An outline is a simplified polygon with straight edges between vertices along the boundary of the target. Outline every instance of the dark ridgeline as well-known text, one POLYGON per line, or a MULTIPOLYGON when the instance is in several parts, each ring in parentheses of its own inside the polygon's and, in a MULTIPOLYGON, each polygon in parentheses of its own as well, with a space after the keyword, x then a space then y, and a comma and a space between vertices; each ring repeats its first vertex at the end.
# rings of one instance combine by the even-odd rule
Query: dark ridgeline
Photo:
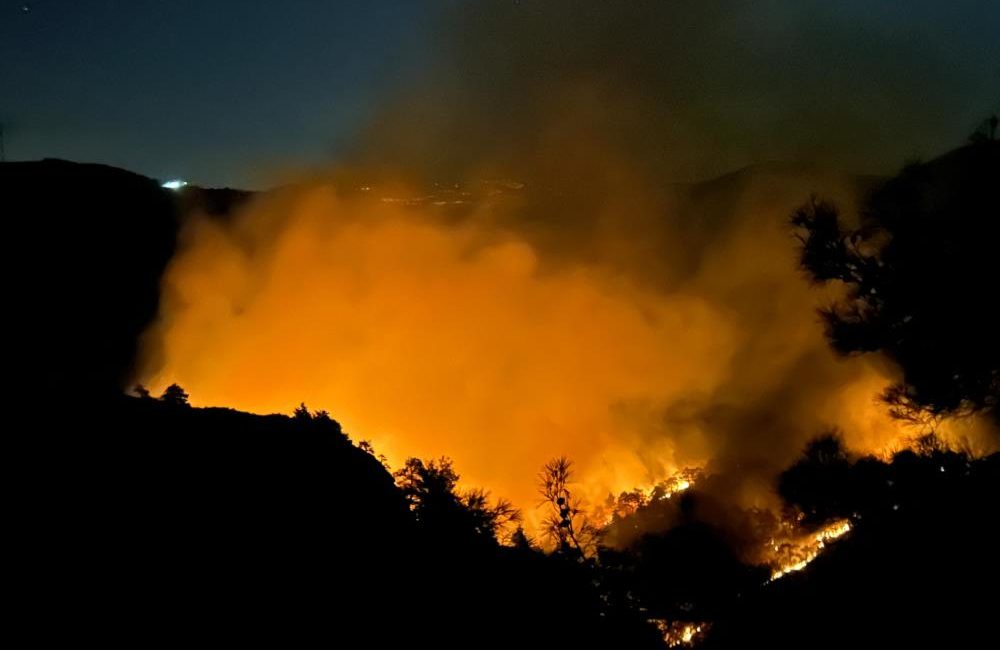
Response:
POLYGON ((235 214, 240 208, 248 203, 254 196, 254 192, 230 188, 203 188, 198 186, 188 185, 181 189, 177 194, 182 214, 197 212, 208 215, 214 218, 225 220, 235 214))
MULTIPOLYGON (((978 648, 995 629, 999 455, 977 460, 928 438, 889 462, 848 456, 835 435, 817 439, 779 481, 780 495, 810 526, 849 517, 854 529, 805 570, 768 583, 768 570, 741 563, 731 533, 706 523, 712 497, 697 486, 683 498, 643 504, 614 525, 642 531, 617 550, 598 548, 596 557, 581 558, 579 534, 593 525, 564 513, 562 482, 551 501, 568 526, 561 553, 543 555, 518 531, 512 508, 480 491, 460 492, 451 463, 411 461, 393 477, 363 442, 355 446, 329 415, 300 407, 292 417, 190 407, 183 387, 171 387, 163 397, 121 395, 141 331, 155 314, 160 276, 171 254, 183 205, 149 179, 105 167, 49 161, 0 165, 0 186, 12 265, 15 376, 27 396, 8 411, 20 447, 11 454, 19 569, 26 577, 17 596, 37 639, 131 643, 202 640, 447 647, 659 647, 661 637, 646 619, 711 622, 707 647, 841 647, 850 643, 978 648), (510 532, 511 547, 495 541, 510 532)), ((875 192, 859 231, 850 230, 825 205, 815 203, 795 217, 806 230, 804 262, 818 279, 843 278, 855 287, 849 301, 830 311, 832 342, 843 351, 884 350, 906 373, 894 404, 909 416, 993 409, 996 395, 995 286, 997 143, 988 139, 927 164, 910 168, 875 192), (887 233, 894 237, 876 252, 861 245, 887 233)))
POLYGON ((17 333, 12 342, 19 383, 34 395, 71 394, 74 390, 115 392, 128 378, 136 351, 138 337, 157 312, 160 277, 175 248, 178 219, 174 196, 152 179, 111 167, 54 160, 0 164, 0 201, 6 231, 8 275, 15 298, 8 316, 17 333))
POLYGON ((10 318, 16 332, 13 350, 19 381, 33 395, 71 392, 74 387, 118 393, 131 374, 140 335, 154 317, 159 304, 161 276, 175 249, 179 225, 185 214, 200 211, 222 219, 253 196, 240 190, 187 187, 180 193, 166 190, 155 180, 108 166, 49 159, 39 162, 0 163, 0 208, 7 234, 7 260, 14 298, 10 318))

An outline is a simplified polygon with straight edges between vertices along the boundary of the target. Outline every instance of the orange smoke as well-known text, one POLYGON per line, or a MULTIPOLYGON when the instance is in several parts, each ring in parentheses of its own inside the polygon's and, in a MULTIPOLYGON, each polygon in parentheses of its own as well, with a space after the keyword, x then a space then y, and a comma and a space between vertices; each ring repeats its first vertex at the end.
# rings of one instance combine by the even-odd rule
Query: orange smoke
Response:
POLYGON ((367 439, 397 467, 409 456, 452 456, 467 485, 481 485, 513 500, 531 519, 536 502, 535 473, 550 458, 565 454, 574 461, 579 488, 592 504, 632 487, 653 485, 684 467, 702 466, 737 476, 738 495, 748 506, 773 503, 770 477, 796 457, 805 440, 832 425, 841 425, 848 446, 872 450, 903 435, 874 399, 889 379, 885 371, 865 360, 837 361, 828 350, 813 310, 819 299, 795 269, 795 250, 784 221, 801 192, 743 189, 711 227, 689 221, 702 205, 662 200, 638 183, 613 181, 601 187, 607 197, 598 208, 560 215, 558 200, 540 203, 573 237, 523 216, 538 213, 537 195, 468 199, 454 190, 443 200, 387 201, 378 191, 344 192, 320 181, 262 197, 228 222, 196 217, 186 225, 181 250, 166 273, 161 318, 146 336, 147 359, 141 379, 156 391, 175 381, 187 388, 194 404, 228 406, 256 412, 289 412, 300 402, 330 411, 356 439, 367 439), (687 246, 672 234, 686 230, 697 244, 687 246), (455 203, 469 204, 461 215, 446 212, 455 203))
POLYGON ((534 474, 544 461, 559 454, 573 455, 584 479, 620 489, 674 470, 672 442, 665 436, 655 445, 640 443, 630 411, 705 393, 720 382, 735 344, 732 328, 710 303, 696 296, 676 295, 666 299, 623 278, 582 265, 542 271, 537 250, 516 235, 489 233, 472 223, 448 228, 429 215, 396 204, 340 197, 325 188, 313 188, 277 206, 253 207, 230 231, 206 219, 192 224, 187 236, 192 245, 175 260, 166 277, 168 296, 157 334, 166 363, 150 381, 155 388, 180 381, 198 404, 222 404, 258 412, 287 411, 300 402, 330 410, 355 437, 370 438, 395 466, 408 456, 451 455, 469 483, 490 486, 528 506, 534 504, 534 474), (274 209, 282 210, 279 230, 260 226, 275 218, 274 209))

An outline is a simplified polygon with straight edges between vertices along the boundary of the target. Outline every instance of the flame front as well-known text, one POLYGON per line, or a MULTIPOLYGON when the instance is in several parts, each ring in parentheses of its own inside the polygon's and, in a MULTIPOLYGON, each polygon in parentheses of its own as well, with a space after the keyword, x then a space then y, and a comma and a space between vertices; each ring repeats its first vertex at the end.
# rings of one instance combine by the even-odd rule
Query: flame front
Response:
POLYGON ((825 550, 828 543, 843 537, 851 531, 851 523, 845 519, 840 519, 826 525, 814 532, 782 539, 770 539, 770 549, 772 556, 770 563, 772 567, 771 581, 777 580, 791 573, 803 570, 825 550))

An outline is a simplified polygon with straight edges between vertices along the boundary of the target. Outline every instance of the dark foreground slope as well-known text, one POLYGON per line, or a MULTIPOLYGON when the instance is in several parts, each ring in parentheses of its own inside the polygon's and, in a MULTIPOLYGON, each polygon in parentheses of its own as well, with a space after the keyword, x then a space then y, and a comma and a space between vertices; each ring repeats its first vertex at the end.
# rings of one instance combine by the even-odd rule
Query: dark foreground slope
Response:
POLYGON ((91 639, 128 643, 203 640, 382 645, 412 644, 445 647, 547 646, 653 648, 660 642, 648 619, 710 621, 707 647, 841 647, 848 643, 974 648, 992 635, 998 579, 997 535, 1000 454, 979 461, 946 449, 901 453, 891 461, 807 458, 784 474, 781 491, 787 502, 807 513, 806 523, 848 517, 854 530, 802 572, 766 584, 766 573, 733 562, 725 534, 695 520, 643 538, 633 549, 603 553, 597 565, 520 547, 500 547, 492 538, 446 522, 431 526, 415 518, 390 475, 375 457, 352 444, 333 420, 194 408, 123 396, 106 402, 75 403, 71 420, 40 413, 24 427, 40 439, 33 455, 19 456, 14 503, 29 550, 18 561, 28 578, 20 600, 34 615, 39 639, 91 639))
POLYGON ((287 643, 314 641, 357 647, 411 643, 433 647, 496 647, 530 639, 532 643, 627 643, 626 647, 655 647, 656 634, 638 619, 620 620, 600 616, 601 602, 588 573, 573 559, 546 556, 531 548, 500 547, 492 538, 458 526, 431 528, 416 520, 386 469, 372 455, 353 445, 332 419, 254 415, 223 409, 201 409, 149 399, 123 397, 100 403, 75 403, 73 420, 49 420, 33 428, 44 444, 22 458, 16 499, 30 545, 23 568, 29 578, 22 601, 37 618, 37 637, 135 643, 200 640, 287 643))
POLYGON ((159 638, 278 639, 319 632, 322 626, 350 625, 360 613, 401 612, 398 576, 411 561, 404 541, 414 537, 406 508, 388 473, 375 458, 352 445, 333 422, 300 422, 284 416, 256 416, 224 409, 197 409, 146 399, 123 398, 99 404, 77 404, 77 431, 53 433, 47 457, 39 459, 33 498, 39 529, 45 531, 38 573, 51 575, 57 589, 37 596, 84 633, 141 643, 159 638))
POLYGON ((781 491, 786 501, 803 509, 809 519, 848 518, 854 527, 848 537, 836 542, 802 572, 790 574, 756 591, 748 592, 729 618, 718 622, 706 647, 841 648, 857 643, 875 647, 974 648, 990 646, 998 631, 996 617, 1000 579, 1000 453, 979 460, 941 447, 899 452, 889 463, 874 459, 807 459, 784 472, 781 491))
POLYGON ((803 457, 782 474, 778 486, 789 520, 798 520, 798 532, 789 537, 770 510, 745 509, 719 500, 711 485, 716 477, 706 476, 678 498, 649 500, 626 516, 615 516, 604 540, 619 545, 600 554, 606 572, 616 573, 620 588, 636 596, 650 618, 691 623, 709 631, 702 643, 707 650, 738 648, 841 648, 861 643, 865 647, 980 648, 997 633, 995 615, 1000 574, 1000 453, 982 457, 951 449, 933 436, 920 437, 913 446, 889 459, 850 456, 835 436, 823 436, 810 443, 803 457), (809 556, 797 540, 806 540, 814 532, 847 522, 850 530, 799 571, 772 578, 772 568, 747 566, 749 559, 785 558, 781 567, 809 556))
POLYGON ((891 462, 849 458, 844 453, 808 454, 782 476, 781 492, 787 503, 806 513, 805 525, 847 517, 854 530, 803 571, 768 584, 760 571, 733 562, 725 534, 695 520, 644 537, 633 549, 601 554, 600 564, 585 563, 520 547, 506 548, 459 525, 430 526, 415 519, 388 472, 373 456, 352 444, 333 420, 196 408, 123 396, 106 402, 76 402, 71 421, 54 414, 36 414, 23 428, 39 438, 35 455, 19 456, 14 503, 22 512, 18 528, 29 539, 29 551, 18 559, 29 579, 20 599, 37 618, 36 635, 44 640, 89 639, 124 643, 202 640, 383 645, 414 644, 443 647, 547 646, 653 648, 659 641, 647 618, 712 622, 706 647, 841 647, 852 642, 891 646, 980 648, 993 635, 998 573, 997 536, 1000 454, 979 460, 939 447, 899 453, 891 462))

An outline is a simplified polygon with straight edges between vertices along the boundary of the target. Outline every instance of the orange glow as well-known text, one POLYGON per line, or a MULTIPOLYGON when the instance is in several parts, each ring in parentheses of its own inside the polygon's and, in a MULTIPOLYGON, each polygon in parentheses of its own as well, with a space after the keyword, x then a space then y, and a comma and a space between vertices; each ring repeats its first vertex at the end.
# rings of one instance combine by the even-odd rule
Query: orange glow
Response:
POLYGON ((450 228, 394 204, 345 201, 320 188, 294 202, 288 227, 277 234, 242 228, 270 215, 267 211, 250 213, 232 234, 207 221, 198 222, 188 234, 197 244, 179 257, 167 274, 171 303, 160 331, 167 364, 150 381, 156 389, 175 381, 184 384, 196 404, 223 404, 259 412, 285 411, 302 401, 315 408, 328 408, 355 437, 367 438, 397 466, 408 456, 451 455, 467 484, 487 486, 527 507, 529 516, 535 500, 534 474, 544 461, 561 453, 573 457, 583 486, 598 486, 595 497, 672 472, 670 439, 640 442, 633 414, 682 395, 701 393, 720 380, 732 347, 732 330, 704 299, 680 295, 666 301, 636 284, 582 265, 543 271, 535 248, 514 236, 495 238, 474 225, 450 228), (241 237, 250 234, 249 248, 266 247, 265 259, 249 259, 241 237))
MULTIPOLYGON (((634 487, 659 483, 686 467, 704 467, 718 473, 753 466, 746 485, 768 486, 773 473, 795 460, 805 441, 831 425, 841 425, 847 445, 857 451, 881 448, 910 433, 891 421, 874 398, 892 374, 864 359, 837 360, 827 346, 813 310, 822 300, 798 273, 785 218, 806 189, 752 192, 699 248, 696 266, 680 232, 695 227, 674 217, 673 205, 627 173, 627 167, 604 155, 599 160, 602 203, 596 209, 574 200, 538 202, 517 183, 482 198, 463 193, 384 201, 407 193, 397 187, 344 193, 320 181, 263 196, 225 223, 209 218, 191 218, 182 234, 182 247, 166 272, 160 319, 147 334, 141 381, 157 392, 175 381, 188 390, 194 405, 223 405, 255 412, 289 412, 301 402, 330 412, 356 440, 367 439, 397 468, 408 457, 452 456, 465 486, 482 486, 522 507, 530 530, 538 516, 535 474, 547 460, 564 454, 574 461, 578 493, 591 507, 634 487)), ((732 495, 749 506, 774 503, 766 487, 732 495)))
POLYGON ((623 519, 635 514, 637 510, 656 501, 666 501, 694 486, 696 482, 701 476, 702 472, 701 468, 686 468, 649 487, 636 487, 629 491, 623 492, 616 498, 613 494, 609 494, 607 500, 600 506, 594 506, 589 514, 593 521, 599 522, 605 527, 612 525, 616 519, 623 519))

